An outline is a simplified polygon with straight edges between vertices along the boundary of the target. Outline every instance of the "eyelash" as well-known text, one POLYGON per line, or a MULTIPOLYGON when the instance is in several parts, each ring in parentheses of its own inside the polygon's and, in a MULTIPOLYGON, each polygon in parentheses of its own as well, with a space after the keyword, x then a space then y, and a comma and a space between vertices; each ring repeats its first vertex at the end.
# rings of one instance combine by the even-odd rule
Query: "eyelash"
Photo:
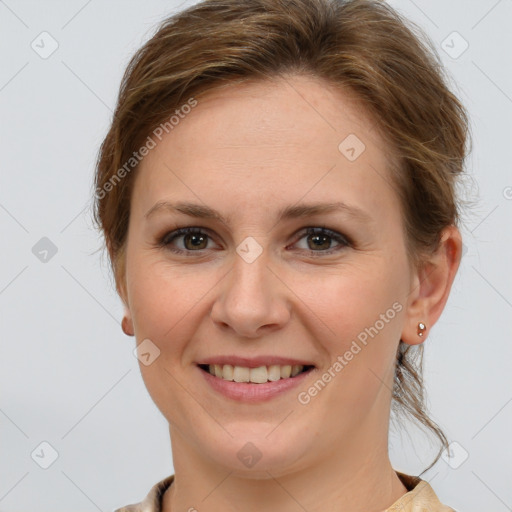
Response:
MULTIPOLYGON (((307 236, 314 235, 326 236, 341 244, 333 249, 315 251, 311 250, 304 250, 314 257, 332 254, 352 245, 349 238, 339 233, 323 227, 307 227, 301 234, 297 241, 307 236)), ((201 234, 205 235, 211 239, 207 232, 209 230, 199 227, 184 227, 167 233, 158 240, 158 246, 163 247, 176 254, 181 254, 186 253, 188 254, 196 252, 200 253, 207 249, 202 249, 195 251, 178 249, 171 247, 171 243, 178 238, 190 234, 201 234)))

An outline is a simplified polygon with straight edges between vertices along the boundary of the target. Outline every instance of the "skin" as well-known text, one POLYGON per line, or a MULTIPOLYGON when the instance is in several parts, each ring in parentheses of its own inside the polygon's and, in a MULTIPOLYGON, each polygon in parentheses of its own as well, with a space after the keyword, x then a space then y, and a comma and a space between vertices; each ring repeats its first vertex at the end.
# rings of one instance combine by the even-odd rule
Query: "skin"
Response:
POLYGON ((420 269, 412 268, 407 254, 398 196, 386 167, 385 144, 370 118, 350 94, 311 77, 295 75, 271 81, 251 81, 215 90, 198 99, 198 106, 143 159, 133 188, 124 275, 118 277, 118 290, 126 308, 126 329, 140 342, 148 337, 161 351, 152 364, 139 366, 149 393, 169 423, 176 482, 164 493, 164 511, 208 510, 281 511, 382 511, 407 492, 390 464, 388 453, 388 429, 395 356, 400 337, 406 344, 421 344, 429 335, 417 336, 418 321, 432 328, 444 307, 461 258, 461 236, 456 227, 445 228, 439 248, 420 269), (197 360, 228 353, 243 356, 272 355, 305 359, 317 367, 299 388, 260 404, 237 403, 210 389, 196 365, 197 360), (298 402, 297 393, 308 389, 350 346, 362 331, 373 324, 396 302, 403 307, 306 406, 298 402), (370 217, 366 222, 340 212, 278 221, 277 211, 293 204, 340 201, 359 207, 370 217), (228 219, 226 223, 163 210, 145 219, 145 214, 160 200, 191 202, 211 207, 228 219), (187 226, 199 226, 208 237, 199 250, 183 235, 166 247, 157 242, 169 232, 187 226), (331 237, 319 249, 303 229, 308 227, 324 227, 350 238, 351 243, 344 246, 331 237), (367 146, 357 160, 350 162, 337 147, 352 132, 367 146), (246 237, 253 237, 263 249, 261 255, 249 264, 235 250, 246 237), (252 468, 245 467, 236 455, 248 441, 254 444, 263 456, 252 468), (188 251, 187 255, 172 253, 170 247, 188 251))

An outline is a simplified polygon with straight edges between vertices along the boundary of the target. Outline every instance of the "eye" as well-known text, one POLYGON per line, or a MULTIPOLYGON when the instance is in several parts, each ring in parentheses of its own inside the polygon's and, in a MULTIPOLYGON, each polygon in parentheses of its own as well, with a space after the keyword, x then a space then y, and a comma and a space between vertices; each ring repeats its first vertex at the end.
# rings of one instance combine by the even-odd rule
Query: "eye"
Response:
POLYGON ((305 243, 306 247, 300 247, 312 253, 330 254, 338 251, 350 245, 350 242, 341 234, 323 227, 308 227, 305 232, 303 232, 298 241, 305 239, 305 243), (334 241, 338 244, 333 249, 332 245, 334 241))
MULTIPOLYGON (((184 227, 166 234, 159 240, 158 245, 178 254, 189 254, 193 252, 199 252, 212 248, 209 242, 213 243, 211 238, 206 229, 199 227, 184 227)), ((298 243, 304 239, 306 247, 299 247, 299 249, 304 250, 315 256, 326 255, 337 252, 352 244, 346 237, 339 233, 323 227, 307 227, 300 235, 297 242, 293 245, 301 245, 298 243), (333 243, 337 244, 333 248, 333 243)))
POLYGON ((165 247, 175 253, 182 253, 199 251, 211 248, 208 243, 211 239, 204 229, 199 227, 185 227, 166 234, 160 241, 160 245, 165 247), (173 244, 180 246, 178 247, 173 246, 173 244))

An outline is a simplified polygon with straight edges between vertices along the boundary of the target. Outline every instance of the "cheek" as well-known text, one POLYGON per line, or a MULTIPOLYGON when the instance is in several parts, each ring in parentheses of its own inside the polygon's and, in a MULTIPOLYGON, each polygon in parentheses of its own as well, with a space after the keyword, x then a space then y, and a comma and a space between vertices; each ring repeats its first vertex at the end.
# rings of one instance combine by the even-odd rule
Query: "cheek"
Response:
POLYGON ((138 339, 143 339, 147 337, 154 339, 156 343, 167 343, 174 338, 181 339, 183 334, 183 330, 194 325, 191 319, 200 305, 201 299, 214 283, 214 276, 202 273, 201 283, 189 272, 185 272, 179 268, 168 264, 160 257, 158 261, 153 261, 149 258, 134 260, 133 265, 127 268, 131 310, 138 339))
POLYGON ((400 280, 398 273, 383 262, 376 259, 372 265, 368 264, 343 268, 311 278, 300 277, 293 286, 297 294, 310 309, 310 318, 316 317, 317 332, 320 328, 329 335, 323 338, 332 350, 344 350, 347 342, 357 338, 364 339, 364 333, 376 324, 377 329, 382 337, 400 332, 400 311, 404 309, 401 302, 403 284, 400 280))
POLYGON ((186 408, 190 401, 190 397, 183 385, 185 381, 180 375, 182 368, 188 363, 186 359, 188 343, 196 331, 201 316, 207 313, 200 309, 205 302, 205 293, 215 284, 214 276, 211 276, 212 283, 199 280, 192 275, 182 272, 162 261, 161 256, 158 262, 145 258, 133 259, 133 265, 127 265, 127 272, 131 311, 138 345, 148 338, 158 349, 153 349, 158 355, 150 365, 139 363, 141 374, 148 392, 159 409, 168 420, 174 422, 194 414, 186 408))
POLYGON ((351 267, 314 281, 304 279, 297 287, 298 295, 305 298, 304 318, 309 318, 313 336, 328 358, 328 369, 323 368, 318 377, 328 381, 331 391, 327 393, 325 399, 330 402, 332 407, 365 411, 371 406, 380 390, 386 393, 391 386, 396 352, 400 337, 404 307, 400 300, 400 290, 404 283, 400 282, 400 273, 382 262, 375 261, 375 265, 366 265, 362 268, 351 267))

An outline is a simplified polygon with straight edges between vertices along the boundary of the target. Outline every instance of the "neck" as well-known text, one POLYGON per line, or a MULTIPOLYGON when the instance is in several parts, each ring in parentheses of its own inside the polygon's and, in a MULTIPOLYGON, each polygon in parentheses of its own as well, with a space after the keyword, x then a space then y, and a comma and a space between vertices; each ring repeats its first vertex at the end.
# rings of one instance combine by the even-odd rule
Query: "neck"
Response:
POLYGON ((351 440, 339 449, 333 449, 328 457, 301 469, 278 475, 269 470, 259 474, 258 478, 238 474, 228 468, 221 468, 204 459, 176 431, 172 432, 175 480, 164 495, 162 512, 193 511, 223 512, 233 510, 243 510, 247 512, 260 512, 278 510, 282 512, 295 512, 301 509, 311 512, 330 510, 357 512, 380 512, 385 510, 407 492, 391 465, 388 457, 387 432, 377 443, 374 436, 371 443, 365 443, 366 432, 362 429, 347 438, 351 440))

